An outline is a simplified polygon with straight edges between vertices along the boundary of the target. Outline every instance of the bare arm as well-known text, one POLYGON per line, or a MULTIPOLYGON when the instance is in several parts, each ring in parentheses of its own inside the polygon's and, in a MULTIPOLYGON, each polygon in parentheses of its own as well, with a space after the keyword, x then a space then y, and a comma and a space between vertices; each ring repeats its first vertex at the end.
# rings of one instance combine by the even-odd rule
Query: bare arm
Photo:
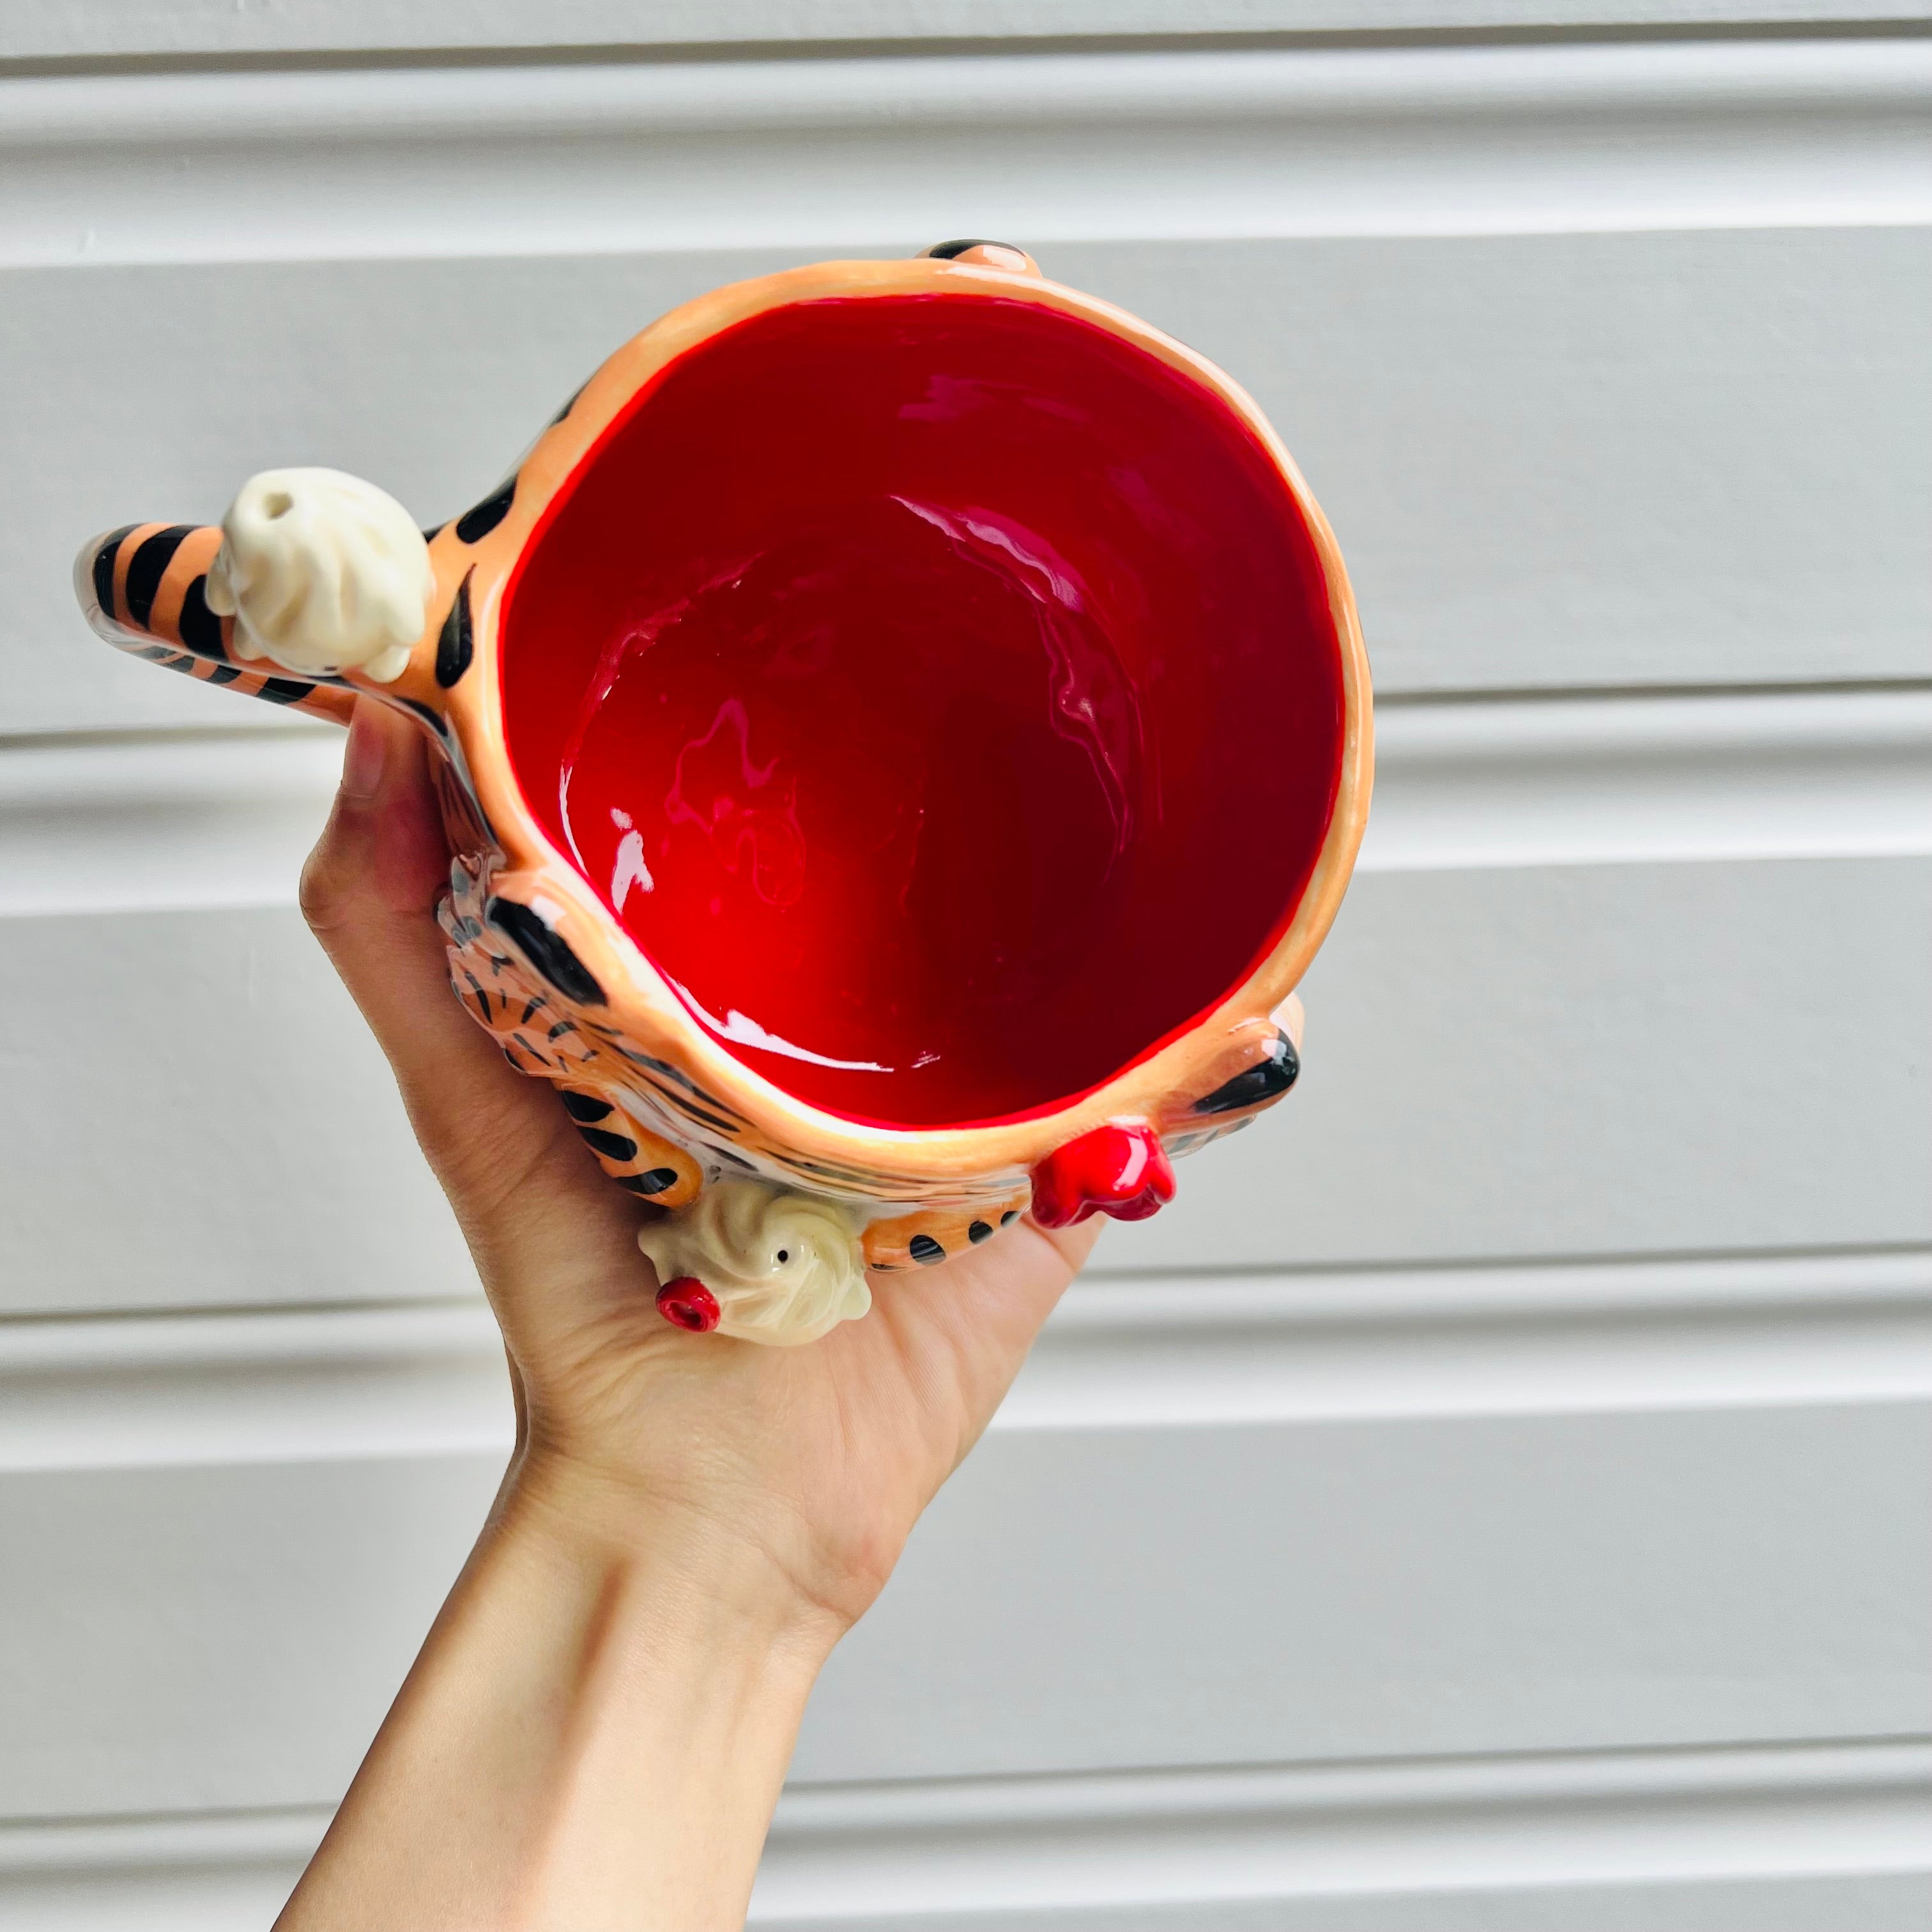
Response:
POLYGON ((548 1088, 514 1073, 452 998, 431 906, 448 864, 414 728, 365 700, 358 708, 336 808, 304 879, 304 909, 389 1057, 418 1136, 453 1204, 503 1330, 518 1412, 518 1445, 490 1519, 324 1841, 278 1924, 286 1932, 382 1926, 688 1931, 739 1925, 807 1696, 830 1648, 882 1588, 920 1512, 977 1438, 1094 1238, 1094 1226, 1048 1235, 1029 1223, 934 1270, 896 1278, 871 1315, 804 1348, 783 1351, 676 1331, 658 1317, 634 1233, 642 1209, 604 1179, 548 1088))

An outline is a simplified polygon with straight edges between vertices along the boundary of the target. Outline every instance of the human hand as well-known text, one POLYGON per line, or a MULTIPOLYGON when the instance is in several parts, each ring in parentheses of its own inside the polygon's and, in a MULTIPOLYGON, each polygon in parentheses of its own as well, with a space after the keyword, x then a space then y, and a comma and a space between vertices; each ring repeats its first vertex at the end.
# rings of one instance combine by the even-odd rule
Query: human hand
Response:
POLYGON ((1047 1314, 1092 1246, 1099 1224, 1050 1233, 1024 1220, 993 1242, 883 1287, 869 1315, 804 1348, 780 1349, 680 1332, 656 1311, 656 1279, 634 1238, 649 1209, 606 1181, 548 1083, 515 1072, 451 994, 442 938, 431 910, 449 868, 420 733, 393 710, 366 700, 358 706, 340 796, 303 878, 303 910, 392 1062, 415 1132, 455 1212, 504 1334, 519 1414, 518 1480, 568 1510, 594 1510, 612 1523, 628 1512, 676 1511, 754 1542, 784 1586, 842 1626, 862 1613, 884 1582, 918 1514, 981 1433, 1047 1314))
POLYGON ((987 1245, 885 1286, 869 1314, 804 1347, 778 1348, 679 1330, 658 1313, 655 1275, 635 1240, 646 1207, 606 1180, 548 1083, 514 1072, 452 997, 434 906, 450 863, 417 728, 366 698, 358 703, 336 806, 303 876, 303 909, 389 1059, 416 1133, 454 1210, 503 1333, 517 1414, 517 1446, 489 1524, 279 1925, 286 1932, 356 1926, 718 1928, 739 1924, 809 1688, 831 1647, 881 1588, 921 1510, 981 1433, 1047 1315, 1093 1244, 1096 1226, 1048 1233, 1024 1220, 987 1245))

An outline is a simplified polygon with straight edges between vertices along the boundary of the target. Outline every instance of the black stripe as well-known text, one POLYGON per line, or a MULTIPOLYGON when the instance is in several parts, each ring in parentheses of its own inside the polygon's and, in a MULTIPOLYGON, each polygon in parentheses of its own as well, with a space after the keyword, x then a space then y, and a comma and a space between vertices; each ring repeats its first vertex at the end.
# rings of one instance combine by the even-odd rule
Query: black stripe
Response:
POLYGON ((968 1232, 969 1240, 976 1245, 991 1237, 994 1232, 994 1228, 985 1221, 976 1220, 970 1223, 968 1232))
POLYGON ((934 1265, 945 1258, 944 1248, 935 1238, 927 1234, 920 1233, 912 1236, 908 1245, 908 1252, 913 1259, 923 1265, 934 1265))
POLYGON ((579 1125, 578 1130, 580 1136, 595 1151, 608 1158, 621 1162, 636 1159, 639 1150, 637 1142, 629 1138, 592 1126, 579 1125))
POLYGON ((620 1186, 639 1196, 652 1196, 662 1194, 676 1184, 678 1176, 675 1170, 669 1168, 658 1168, 635 1174, 613 1177, 620 1186))
POLYGON ((565 1090, 561 1094, 562 1103, 572 1119, 581 1124, 594 1124, 609 1116, 614 1110, 610 1103, 593 1096, 565 1090))
POLYGON ((470 588, 470 574, 466 572, 457 591, 439 636, 435 673, 438 684, 446 689, 455 685, 470 666, 473 655, 470 588))
POLYGON ((1294 1046, 1285 1034, 1277 1033, 1269 1046, 1267 1058, 1238 1074, 1194 1105, 1196 1114, 1215 1114, 1238 1111, 1276 1097, 1293 1087, 1300 1072, 1300 1061, 1294 1046))
POLYGON ((512 504, 518 478, 514 474, 494 494, 472 508, 457 520, 454 528, 458 537, 466 544, 475 544, 497 526, 508 513, 512 504))
POLYGON ((209 681, 222 685, 232 683, 240 678, 243 674, 238 668, 230 664, 213 667, 209 673, 209 681))
POLYGON ((309 697, 316 688, 314 682, 274 677, 265 678, 257 695, 278 704, 291 704, 309 697))
POLYGON ((112 619, 117 615, 113 586, 115 562, 121 545, 137 526, 128 525, 120 528, 104 539, 95 554, 92 566, 92 582, 97 603, 104 614, 112 619))
POLYGON ((193 579, 184 595, 178 629, 182 646, 198 656, 216 662, 226 662, 227 654, 222 639, 220 620, 208 609, 205 598, 206 575, 193 579))
POLYGON ((994 242, 982 238, 966 238, 951 240, 932 245, 923 252, 928 259, 952 260, 974 248, 985 246, 1014 248, 1016 252, 1024 253, 1011 244, 994 242))
MULTIPOLYGON (((721 1112, 728 1111, 728 1103, 707 1093, 675 1065, 625 1047, 615 1029, 605 1026, 597 1028, 628 1061, 656 1072, 686 1090, 694 1097, 710 1107, 721 1112)), ((828 1167, 822 1171, 828 1174, 836 1171, 828 1167)), ((870 1176, 861 1175, 854 1178, 866 1179, 870 1176)))
POLYGON ((823 1178, 851 1181, 867 1182, 872 1178, 868 1174, 842 1166, 800 1159, 791 1163, 797 1172, 810 1173, 823 1178))
POLYGON ((139 628, 148 628, 153 602, 163 576, 183 540, 194 530, 192 526, 172 526, 150 536, 137 548, 129 565, 124 585, 125 607, 129 620, 139 628))
POLYGON ((466 973, 465 976, 469 980, 482 1022, 487 1026, 490 1019, 490 1012, 488 996, 474 976, 466 973))
POLYGON ((485 920, 514 941, 532 968, 554 988, 569 998, 586 1004, 604 1006, 608 1003, 602 986, 562 937, 553 931, 531 908, 512 900, 493 896, 484 907, 485 920))
POLYGON ((664 1091, 662 1097, 686 1118, 724 1133, 734 1135, 742 1130, 742 1124, 700 1108, 674 1092, 664 1091))

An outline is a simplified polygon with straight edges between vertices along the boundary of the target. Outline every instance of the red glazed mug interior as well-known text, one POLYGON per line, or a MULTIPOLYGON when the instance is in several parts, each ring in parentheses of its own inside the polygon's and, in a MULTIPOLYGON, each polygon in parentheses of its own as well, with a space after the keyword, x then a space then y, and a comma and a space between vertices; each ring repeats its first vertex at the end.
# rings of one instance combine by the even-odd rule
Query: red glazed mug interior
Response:
POLYGON ((549 505, 509 580, 500 631, 504 730, 513 775, 532 815, 713 1036, 742 1064, 805 1103, 857 1122, 912 1130, 986 1124, 1051 1112, 1142 1060, 1216 1009, 1276 947, 1308 885, 1334 811, 1344 749, 1343 646, 1316 533, 1271 454, 1222 396, 1118 332, 1038 302, 895 294, 766 308, 700 341, 647 382, 549 505))

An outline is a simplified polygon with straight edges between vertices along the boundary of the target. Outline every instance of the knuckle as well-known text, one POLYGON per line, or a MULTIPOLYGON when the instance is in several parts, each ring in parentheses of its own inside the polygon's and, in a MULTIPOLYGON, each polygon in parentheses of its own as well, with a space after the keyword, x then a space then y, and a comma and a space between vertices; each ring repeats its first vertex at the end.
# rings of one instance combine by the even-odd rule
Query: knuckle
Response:
POLYGON ((325 940, 346 922, 353 896, 352 874, 328 832, 305 860, 299 878, 298 898, 302 913, 311 932, 325 940))

